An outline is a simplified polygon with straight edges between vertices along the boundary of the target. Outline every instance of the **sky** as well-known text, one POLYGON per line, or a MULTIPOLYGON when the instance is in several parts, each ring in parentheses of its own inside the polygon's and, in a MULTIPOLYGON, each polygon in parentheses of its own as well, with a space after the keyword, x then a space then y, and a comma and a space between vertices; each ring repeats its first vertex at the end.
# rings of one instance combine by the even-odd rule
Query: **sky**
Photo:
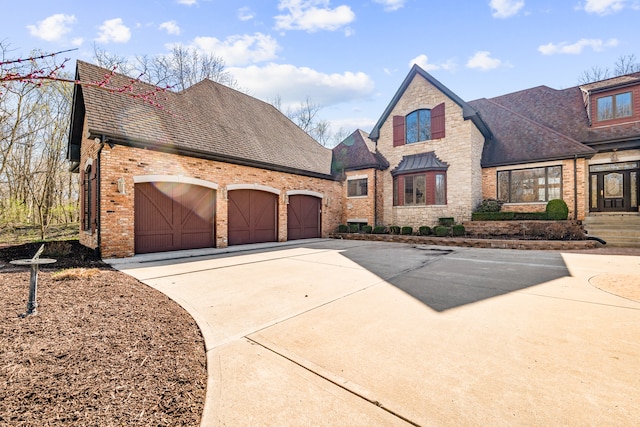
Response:
POLYGON ((76 49, 63 55, 70 60, 68 68, 75 69, 75 59, 93 62, 94 46, 121 57, 132 58, 136 55, 163 55, 179 44, 221 57, 227 70, 246 93, 269 102, 279 97, 284 108, 298 105, 307 100, 322 107, 318 114, 321 119, 329 121, 333 132, 371 131, 415 62, 465 101, 493 97, 542 85, 557 89, 575 86, 583 73, 596 67, 613 69, 619 57, 633 55, 640 63, 640 0, 219 0, 111 0, 107 2, 80 0, 32 0, 22 6, 14 1, 0 29, 0 42, 9 47, 6 57, 26 57, 34 48, 47 52, 76 49))

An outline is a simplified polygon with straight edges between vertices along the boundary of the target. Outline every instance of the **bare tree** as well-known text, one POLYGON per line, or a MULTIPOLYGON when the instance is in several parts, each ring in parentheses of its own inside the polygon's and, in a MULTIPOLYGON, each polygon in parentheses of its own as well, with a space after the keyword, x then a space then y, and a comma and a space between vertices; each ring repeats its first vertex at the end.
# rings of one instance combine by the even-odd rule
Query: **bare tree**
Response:
POLYGON ((613 71, 610 71, 608 67, 603 68, 599 66, 594 66, 590 69, 583 72, 578 79, 578 84, 586 84, 606 79, 640 71, 640 63, 638 63, 634 54, 620 56, 614 64, 613 71))
POLYGON ((614 75, 617 76, 633 73, 640 71, 640 63, 638 63, 634 54, 619 57, 614 66, 614 75))

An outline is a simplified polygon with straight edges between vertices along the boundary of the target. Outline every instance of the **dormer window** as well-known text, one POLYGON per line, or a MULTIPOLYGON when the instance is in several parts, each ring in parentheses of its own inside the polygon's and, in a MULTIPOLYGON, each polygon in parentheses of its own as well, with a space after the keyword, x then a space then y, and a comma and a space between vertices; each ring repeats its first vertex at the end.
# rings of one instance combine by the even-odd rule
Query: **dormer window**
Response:
POLYGON ((632 116, 633 112, 632 105, 632 96, 631 92, 621 93, 597 98, 596 104, 597 112, 597 120, 602 121, 615 119, 632 116))

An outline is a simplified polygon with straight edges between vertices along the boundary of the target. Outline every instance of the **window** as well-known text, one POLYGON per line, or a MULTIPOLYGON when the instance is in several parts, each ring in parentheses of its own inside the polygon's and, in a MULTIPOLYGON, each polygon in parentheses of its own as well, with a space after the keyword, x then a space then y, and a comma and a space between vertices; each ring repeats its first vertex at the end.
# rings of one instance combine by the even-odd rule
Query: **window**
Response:
POLYGON ((406 116, 406 144, 414 143, 420 141, 431 140, 431 110, 426 109, 422 109, 413 112, 406 116))
POLYGON ((554 199, 560 199, 562 194, 562 166, 552 166, 550 167, 544 167, 528 169, 504 171, 499 171, 497 176, 498 190, 498 199, 510 203, 524 203, 545 202, 554 199))
POLYGON ((423 173, 394 176, 393 187, 394 192, 393 199, 394 206, 413 206, 442 205, 446 205, 446 172, 440 171, 429 171, 423 173))
POLYGON ((445 137, 445 104, 442 103, 431 109, 419 109, 412 112, 405 116, 393 116, 393 145, 398 146, 436 139, 440 139, 445 137))
POLYGON ((368 178, 359 178, 357 179, 348 179, 347 184, 348 197, 354 197, 367 196, 368 192, 368 178))
POLYGON ((624 93, 597 98, 596 104, 597 108, 597 120, 599 121, 608 120, 625 117, 629 117, 633 114, 632 103, 632 97, 631 92, 626 92, 624 93))

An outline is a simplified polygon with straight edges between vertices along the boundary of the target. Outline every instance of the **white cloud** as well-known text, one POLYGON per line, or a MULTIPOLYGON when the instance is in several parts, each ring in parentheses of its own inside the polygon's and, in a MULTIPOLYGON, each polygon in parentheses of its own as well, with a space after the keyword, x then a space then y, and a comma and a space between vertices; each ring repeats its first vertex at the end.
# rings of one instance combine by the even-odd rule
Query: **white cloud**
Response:
POLYGON ((115 42, 116 43, 123 43, 128 42, 131 37, 131 32, 129 28, 124 25, 121 18, 114 18, 116 19, 106 20, 99 28, 99 34, 96 41, 103 43, 115 42))
POLYGON ((82 45, 84 41, 85 40, 81 37, 76 38, 72 39, 71 44, 74 46, 78 46, 78 47, 82 45))
POLYGON ((591 13, 601 15, 606 15, 618 12, 624 8, 628 0, 587 0, 584 6, 584 10, 588 13, 591 13))
POLYGON ((179 35, 181 31, 180 27, 177 25, 176 21, 171 20, 173 21, 170 21, 164 22, 160 24, 159 29, 164 30, 169 34, 174 35, 179 35))
POLYGON ((47 41, 59 41, 63 36, 71 31, 71 24, 75 23, 76 19, 74 15, 54 14, 37 23, 37 25, 27 25, 31 35, 47 41))
POLYGON ((589 47, 596 51, 602 51, 609 47, 615 47, 619 43, 617 39, 611 39, 607 41, 603 41, 599 39, 582 39, 572 44, 566 42, 556 43, 549 43, 538 47, 538 51, 544 55, 561 54, 580 54, 584 49, 589 47))
POLYGON ((384 10, 387 11, 394 11, 404 7, 406 0, 373 0, 377 3, 384 5, 384 10))
POLYGON ((490 51, 478 51, 471 57, 469 59, 466 65, 467 68, 475 69, 479 69, 483 71, 486 71, 502 67, 512 67, 509 63, 490 57, 490 51))
POLYGON ((247 88, 250 94, 268 102, 280 96, 283 109, 297 106, 308 97, 312 102, 320 104, 324 108, 341 103, 368 98, 372 95, 374 88, 373 80, 366 74, 362 72, 324 73, 305 67, 297 67, 293 65, 271 63, 261 67, 253 66, 242 68, 227 68, 241 87, 247 88))
POLYGON ((438 64, 430 63, 428 58, 426 54, 421 54, 409 62, 409 68, 415 64, 419 66, 426 71, 443 70, 453 71, 456 67, 455 62, 451 59, 444 62, 438 64))
POLYGON ((276 24, 275 28, 281 30, 301 30, 309 32, 313 32, 321 30, 335 31, 344 27, 355 20, 355 14, 348 5, 342 5, 332 9, 329 6, 329 0, 281 0, 277 9, 289 12, 284 15, 278 15, 274 17, 276 24))
POLYGON ((256 16, 255 15, 249 7, 241 7, 243 8, 238 9, 238 18, 242 21, 248 21, 254 18, 256 16))
MULTIPOLYGON (((231 36, 224 40, 220 40, 214 37, 203 36, 194 38, 187 46, 208 54, 213 54, 223 59, 226 66, 239 66, 261 62, 269 61, 277 58, 277 53, 280 47, 275 39, 268 35, 260 33, 256 33, 252 35, 243 35, 231 36)), ((166 46, 170 51, 174 45, 170 44, 166 46)))
POLYGON ((489 4, 492 10, 492 16, 496 18, 507 18, 515 15, 523 8, 525 3, 524 0, 491 0, 489 4))
POLYGON ((177 0, 177 3, 180 4, 190 6, 197 4, 197 0, 177 0))

